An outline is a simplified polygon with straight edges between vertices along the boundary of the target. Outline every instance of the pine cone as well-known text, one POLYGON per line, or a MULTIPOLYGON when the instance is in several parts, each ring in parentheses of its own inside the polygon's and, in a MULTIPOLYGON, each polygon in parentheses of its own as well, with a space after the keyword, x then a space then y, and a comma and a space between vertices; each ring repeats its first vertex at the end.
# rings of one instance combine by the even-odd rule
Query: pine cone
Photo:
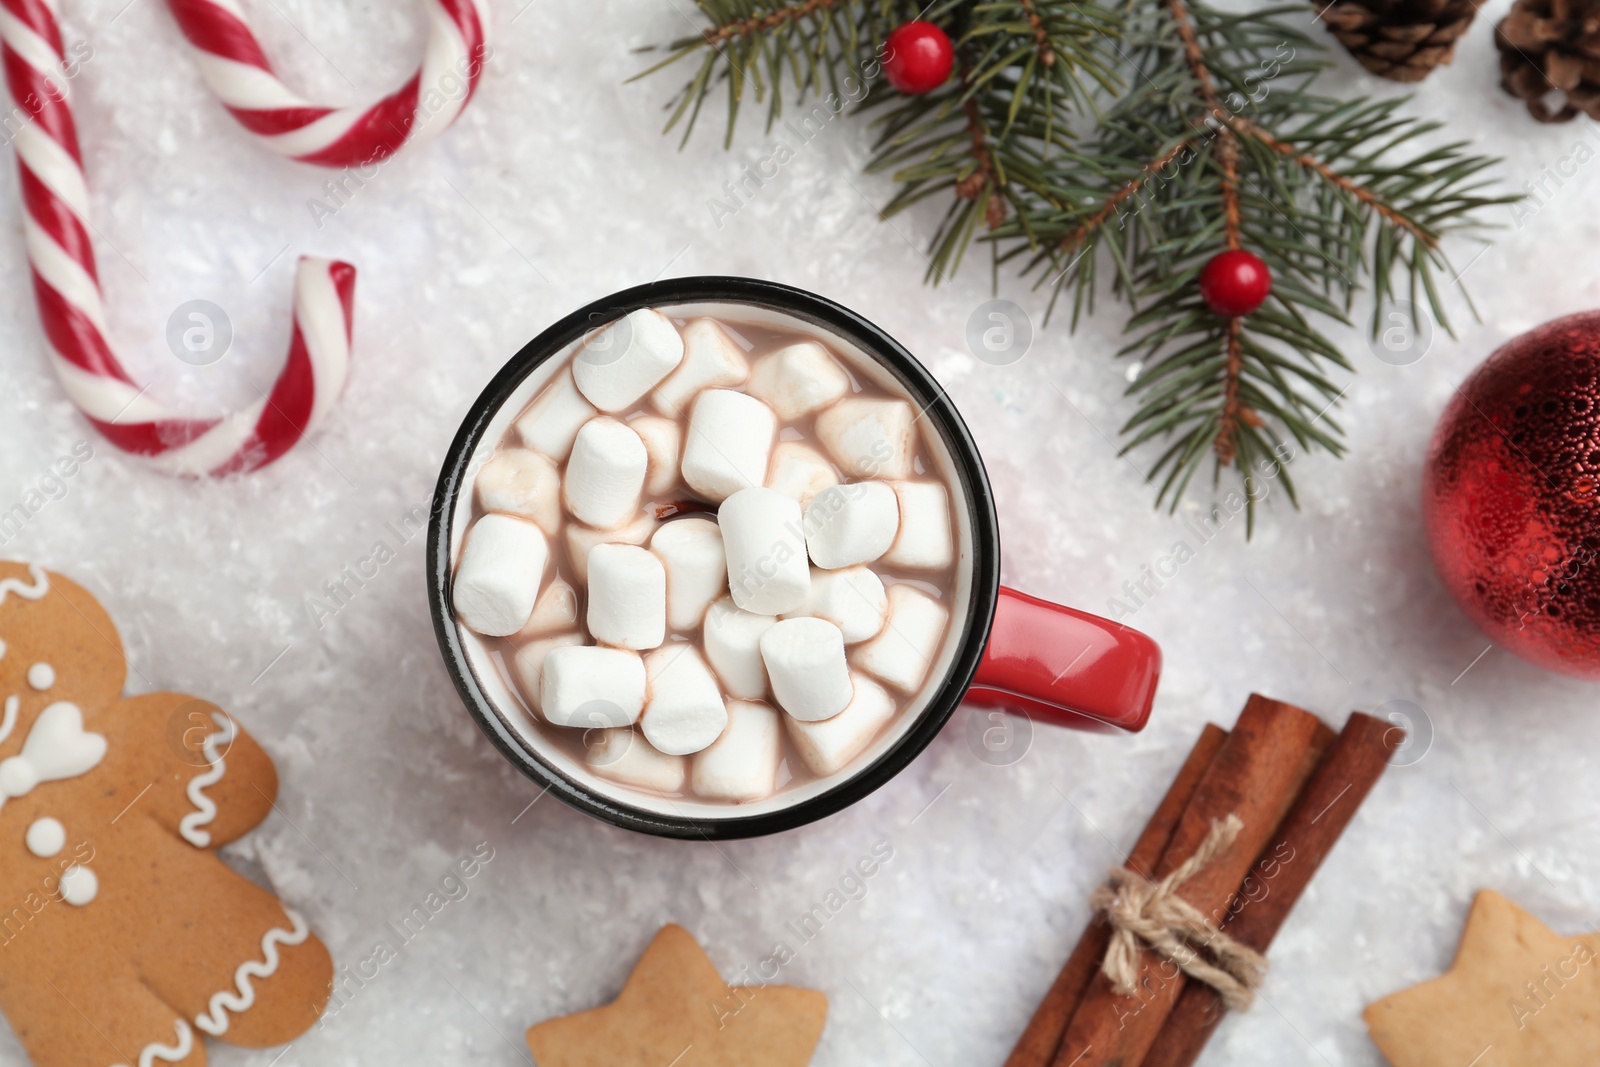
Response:
POLYGON ((1328 24, 1330 31, 1368 71, 1397 82, 1419 82, 1437 67, 1451 60, 1456 41, 1467 32, 1482 0, 1337 0, 1331 3, 1319 3, 1322 19, 1328 24))
POLYGON ((1593 118, 1600 118, 1600 0, 1517 0, 1511 11, 1496 27, 1496 44, 1501 54, 1501 84, 1508 93, 1524 101, 1531 115, 1541 123, 1568 122, 1581 111, 1593 118), (1559 107, 1552 106, 1549 96, 1557 91, 1566 97, 1559 107))

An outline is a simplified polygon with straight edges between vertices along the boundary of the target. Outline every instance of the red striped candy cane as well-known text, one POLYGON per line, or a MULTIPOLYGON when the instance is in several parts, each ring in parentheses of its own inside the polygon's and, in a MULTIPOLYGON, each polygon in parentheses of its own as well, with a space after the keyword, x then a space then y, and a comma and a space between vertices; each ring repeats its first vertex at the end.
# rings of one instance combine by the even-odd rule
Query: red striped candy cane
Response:
POLYGON ((409 141, 427 140, 451 124, 465 108, 477 86, 487 55, 488 0, 427 0, 431 28, 425 55, 417 72, 399 89, 374 103, 337 108, 311 103, 281 82, 235 0, 167 0, 180 29, 197 50, 202 76, 229 111, 268 148, 299 161, 333 167, 357 166, 385 161, 409 141))
POLYGON ((69 94, 55 0, 0 0, 0 55, 11 96, 29 118, 15 137, 26 241, 41 322, 52 351, 52 362, 68 395, 110 443, 176 474, 203 475, 253 470, 276 459, 318 426, 338 395, 349 363, 355 269, 347 263, 309 258, 300 261, 296 279, 294 325, 288 360, 269 394, 243 410, 218 418, 194 418, 175 413, 148 397, 117 360, 107 340, 106 313, 90 236, 87 187, 69 94))

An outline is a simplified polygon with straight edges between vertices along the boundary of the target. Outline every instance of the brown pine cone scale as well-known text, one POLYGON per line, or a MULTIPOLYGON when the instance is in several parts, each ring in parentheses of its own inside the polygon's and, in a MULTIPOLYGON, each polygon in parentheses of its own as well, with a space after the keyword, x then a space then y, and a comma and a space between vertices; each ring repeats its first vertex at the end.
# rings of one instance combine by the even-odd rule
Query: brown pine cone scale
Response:
POLYGON ((1508 93, 1524 101, 1530 114, 1541 123, 1567 122, 1581 113, 1600 119, 1600 0, 1517 0, 1509 14, 1496 27, 1496 45, 1500 52, 1501 84, 1508 93))
POLYGON ((1321 17, 1331 32, 1366 70, 1379 76, 1399 82, 1417 82, 1452 58, 1456 41, 1468 30, 1482 0, 1336 0, 1321 6, 1321 17))

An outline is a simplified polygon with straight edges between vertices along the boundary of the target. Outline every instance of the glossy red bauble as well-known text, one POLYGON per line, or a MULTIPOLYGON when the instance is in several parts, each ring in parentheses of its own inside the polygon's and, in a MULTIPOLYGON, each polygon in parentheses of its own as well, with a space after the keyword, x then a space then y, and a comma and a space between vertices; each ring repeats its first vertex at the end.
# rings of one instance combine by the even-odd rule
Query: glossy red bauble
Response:
POLYGON ((953 67, 954 53, 952 42, 943 29, 931 23, 919 20, 903 24, 890 33, 884 46, 883 59, 884 72, 891 85, 902 93, 916 95, 930 92, 946 82, 953 67))
POLYGON ((1265 262, 1252 253, 1241 250, 1229 250, 1218 254, 1205 264, 1199 278, 1199 289, 1207 305, 1218 315, 1229 318, 1247 315, 1258 309, 1271 291, 1271 273, 1265 262))
POLYGON ((1467 378, 1448 406, 1433 436, 1424 473, 1423 510, 1431 551, 1445 586, 1493 641, 1538 665, 1564 673, 1600 680, 1600 313, 1591 312, 1555 320, 1505 344, 1467 378))

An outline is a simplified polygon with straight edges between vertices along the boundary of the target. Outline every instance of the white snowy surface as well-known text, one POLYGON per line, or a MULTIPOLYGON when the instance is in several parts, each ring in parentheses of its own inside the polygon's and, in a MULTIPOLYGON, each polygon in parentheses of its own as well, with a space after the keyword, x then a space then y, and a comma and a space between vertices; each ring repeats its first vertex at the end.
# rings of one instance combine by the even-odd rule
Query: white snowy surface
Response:
MULTIPOLYGON (((284 1052, 211 1048, 215 1064, 525 1063, 528 1024, 609 1000, 660 923, 684 923, 731 978, 787 943, 798 952, 778 980, 825 990, 832 1006, 817 1065, 1000 1063, 1085 922, 1088 893, 1137 832, 1204 721, 1230 723, 1252 689, 1315 709, 1331 720, 1401 699, 1425 708, 1433 739, 1425 756, 1385 777, 1276 943, 1263 1005, 1223 1026, 1205 1064, 1378 1064, 1359 1017, 1364 1004, 1445 968, 1474 890, 1496 887, 1563 932, 1600 929, 1596 687, 1549 675, 1493 649, 1452 605, 1432 571, 1419 526, 1419 466, 1431 427, 1455 385, 1501 341, 1541 321, 1600 301, 1600 169, 1560 162, 1600 148, 1595 124, 1538 127, 1499 88, 1490 28, 1508 4, 1488 4, 1454 63, 1419 88, 1416 107, 1507 160, 1506 189, 1565 167, 1521 229, 1505 211, 1493 244, 1450 248, 1483 312, 1407 367, 1380 363, 1357 330, 1336 334, 1359 367, 1341 411, 1352 454, 1296 461, 1304 511, 1275 502, 1248 545, 1239 519, 1169 580, 1134 620, 1163 644, 1167 664, 1153 722, 1141 736, 1091 736, 1038 725, 1025 756, 1007 767, 976 759, 965 709, 903 776, 843 814, 781 837, 719 845, 649 839, 600 824, 540 795, 490 748, 459 704, 437 655, 424 595, 421 538, 400 546, 384 526, 427 499, 458 419, 495 369, 538 330, 588 300, 660 276, 723 272, 778 279, 839 299, 898 335, 948 387, 983 449, 999 501, 1007 583, 1097 611, 1170 548, 1201 501, 1169 518, 1114 443, 1127 367, 1112 360, 1122 319, 1112 307, 1072 338, 1026 283, 1004 278, 1001 293, 1028 308, 1040 333, 1025 360, 1001 369, 974 360, 963 339, 969 314, 992 294, 978 263, 940 290, 920 284, 936 209, 878 224, 891 184, 859 175, 871 142, 864 124, 836 120, 720 229, 706 201, 775 144, 753 118, 724 154, 718 104, 685 152, 658 131, 677 74, 625 86, 642 61, 630 49, 688 31, 687 4, 652 0, 496 0, 495 58, 466 117, 435 143, 394 160, 319 229, 307 205, 333 175, 268 156, 206 94, 164 4, 152 0, 66 0, 67 35, 95 49, 75 86, 112 325, 126 364, 164 396, 209 411, 253 396, 282 360, 294 255, 334 253, 360 266, 354 367, 329 429, 265 472, 220 484, 178 482, 143 470, 97 439, 57 388, 36 325, 10 165, 0 200, 0 511, 34 487, 48 464, 87 438, 95 459, 1 551, 66 572, 91 586, 123 627, 140 687, 185 689, 229 707, 278 760, 282 810, 229 855, 305 912, 342 966, 354 965, 454 862, 487 840, 496 854, 485 872, 346 1006, 284 1052), (217 301, 234 321, 234 351, 204 371, 176 361, 162 340, 170 310, 196 296, 217 301), (852 863, 886 840, 894 859, 804 945, 786 926, 820 904, 852 863), (400 554, 319 629, 306 600, 385 538, 400 554)), ((398 83, 423 44, 420 4, 254 0, 245 4, 293 84, 347 100, 398 83)), ((1343 60, 1329 92, 1388 91, 1343 60)), ((0 1065, 24 1062, 13 1039, 0 1034, 0 1065)))

